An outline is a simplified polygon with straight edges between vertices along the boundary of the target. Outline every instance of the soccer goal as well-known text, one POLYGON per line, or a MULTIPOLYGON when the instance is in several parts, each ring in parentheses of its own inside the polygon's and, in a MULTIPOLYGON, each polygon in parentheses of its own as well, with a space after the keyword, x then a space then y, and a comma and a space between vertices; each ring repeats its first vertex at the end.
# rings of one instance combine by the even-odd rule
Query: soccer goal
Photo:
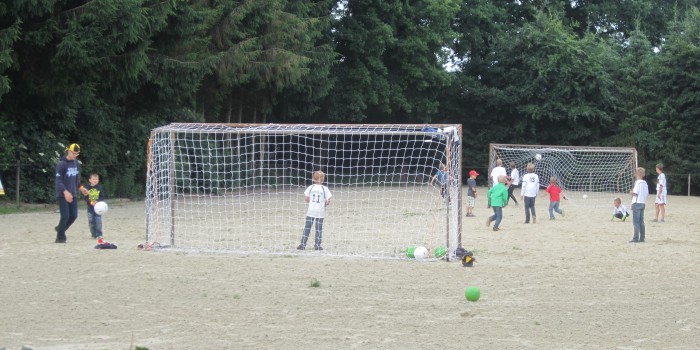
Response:
POLYGON ((635 179, 635 170, 637 166, 637 151, 633 148, 558 146, 507 144, 490 144, 489 171, 496 166, 496 159, 502 159, 505 168, 510 170, 509 163, 514 162, 522 177, 526 172, 526 165, 532 162, 535 166, 535 173, 539 176, 541 188, 546 188, 552 175, 558 179, 558 183, 569 199, 568 204, 591 206, 611 206, 613 198, 620 197, 624 200, 629 197, 629 192, 633 187, 635 179))
MULTIPOLYGON (((461 125, 296 125, 266 124, 189 124, 177 123, 153 129, 149 140, 146 193, 147 246, 187 250, 252 252, 394 258, 406 257, 407 247, 424 246, 433 254, 435 248, 447 249, 447 259, 454 258, 454 250, 461 245, 461 125), (325 182, 332 194, 331 204, 326 207, 322 236, 322 251, 298 251, 307 208, 304 191, 312 182, 312 173, 318 170, 325 172, 325 182), (443 167, 442 186, 436 176, 442 163, 443 167)), ((312 228, 308 246, 313 247, 315 232, 312 228)))

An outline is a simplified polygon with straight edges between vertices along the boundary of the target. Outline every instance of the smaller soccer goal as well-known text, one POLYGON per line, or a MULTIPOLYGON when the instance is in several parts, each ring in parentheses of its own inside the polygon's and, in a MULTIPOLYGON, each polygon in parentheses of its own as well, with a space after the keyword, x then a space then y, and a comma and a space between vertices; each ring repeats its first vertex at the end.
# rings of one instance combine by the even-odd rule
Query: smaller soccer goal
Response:
POLYGON ((351 125, 331 124, 317 125, 295 124, 172 124, 152 130, 149 146, 146 191, 147 245, 187 250, 257 252, 284 254, 308 254, 386 258, 405 258, 408 247, 425 246, 431 257, 447 250, 447 259, 453 258, 455 249, 461 245, 461 166, 460 125, 351 125), (328 186, 331 202, 326 206, 320 239, 322 250, 316 248, 316 227, 311 229, 306 248, 300 243, 308 206, 304 192, 311 184, 315 171, 324 171, 323 185, 328 186))
POLYGON ((490 144, 489 173, 496 165, 496 160, 501 159, 505 168, 510 172, 509 164, 513 162, 520 173, 521 177, 526 173, 526 165, 532 162, 535 166, 535 173, 539 176, 541 189, 545 189, 549 183, 551 177, 556 177, 559 185, 563 190, 569 199, 568 204, 591 206, 600 206, 611 205, 614 198, 619 197, 624 201, 628 198, 635 181, 635 170, 637 166, 637 151, 633 148, 604 147, 551 146, 543 145, 498 144, 490 144))

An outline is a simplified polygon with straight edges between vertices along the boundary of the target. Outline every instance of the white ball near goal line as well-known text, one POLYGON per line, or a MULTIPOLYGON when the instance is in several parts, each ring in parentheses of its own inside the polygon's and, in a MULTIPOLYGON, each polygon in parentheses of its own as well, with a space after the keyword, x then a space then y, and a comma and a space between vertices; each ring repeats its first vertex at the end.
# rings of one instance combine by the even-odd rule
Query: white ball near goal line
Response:
POLYGON ((535 155, 535 159, 539 161, 540 160, 542 159, 542 155, 538 153, 538 154, 535 155))

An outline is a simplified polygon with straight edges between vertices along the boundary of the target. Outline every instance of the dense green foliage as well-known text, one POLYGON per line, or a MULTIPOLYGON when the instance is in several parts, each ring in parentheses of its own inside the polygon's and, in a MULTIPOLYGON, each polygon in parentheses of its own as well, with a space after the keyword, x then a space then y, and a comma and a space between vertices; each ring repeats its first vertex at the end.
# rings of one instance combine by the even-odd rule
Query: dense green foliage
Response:
POLYGON ((111 196, 138 197, 143 193, 147 142, 151 128, 171 122, 265 122, 460 123, 464 125, 465 167, 485 167, 489 142, 545 144, 636 146, 642 165, 651 170, 656 162, 666 163, 668 173, 700 173, 700 118, 700 2, 696 0, 523 0, 432 1, 428 0, 169 0, 18 0, 0 3, 0 174, 8 194, 13 195, 16 166, 20 163, 22 200, 33 202, 53 202, 53 166, 69 142, 82 144, 83 173, 101 173, 111 196))

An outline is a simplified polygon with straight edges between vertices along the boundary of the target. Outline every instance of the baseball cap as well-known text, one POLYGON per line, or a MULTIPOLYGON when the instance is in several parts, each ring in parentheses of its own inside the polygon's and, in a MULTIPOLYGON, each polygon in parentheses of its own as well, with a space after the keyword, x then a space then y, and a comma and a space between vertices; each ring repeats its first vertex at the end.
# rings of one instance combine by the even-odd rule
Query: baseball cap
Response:
POLYGON ((73 143, 66 149, 75 153, 80 153, 80 147, 77 143, 73 143))
POLYGON ((479 175, 475 170, 471 170, 469 173, 469 176, 474 176, 474 175, 478 176, 479 175))

